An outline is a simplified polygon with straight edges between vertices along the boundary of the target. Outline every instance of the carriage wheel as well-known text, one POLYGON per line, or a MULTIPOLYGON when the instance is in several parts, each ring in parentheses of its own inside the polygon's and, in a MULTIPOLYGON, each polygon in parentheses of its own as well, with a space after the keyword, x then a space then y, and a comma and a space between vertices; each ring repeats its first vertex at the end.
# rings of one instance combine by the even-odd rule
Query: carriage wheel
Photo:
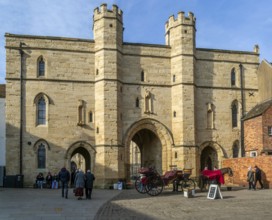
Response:
POLYGON ((144 185, 141 181, 141 177, 138 177, 135 182, 135 188, 138 192, 143 194, 146 193, 146 188, 145 183, 144 185))
POLYGON ((159 176, 154 176, 156 177, 152 176, 154 177, 150 177, 147 182, 146 187, 146 191, 149 195, 154 196, 155 196, 159 195, 162 191, 164 187, 164 183, 161 177, 159 176))
POLYGON ((199 177, 199 181, 198 185, 200 189, 201 193, 203 191, 204 187, 204 182, 203 178, 205 177, 201 176, 199 177))
POLYGON ((194 180, 192 179, 188 179, 186 180, 182 180, 179 185, 181 186, 181 190, 184 191, 182 190, 187 188, 190 189, 194 189, 196 188, 196 184, 194 180))

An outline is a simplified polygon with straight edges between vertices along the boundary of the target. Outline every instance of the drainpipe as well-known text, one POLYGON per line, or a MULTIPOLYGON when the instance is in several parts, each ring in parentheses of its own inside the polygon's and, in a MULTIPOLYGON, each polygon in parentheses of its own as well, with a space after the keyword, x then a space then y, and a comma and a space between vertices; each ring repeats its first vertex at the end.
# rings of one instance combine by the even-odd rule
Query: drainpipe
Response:
POLYGON ((23 57, 24 53, 22 49, 22 46, 25 45, 24 43, 20 42, 20 50, 19 48, 20 54, 20 138, 19 143, 20 149, 19 154, 20 158, 20 162, 19 167, 20 169, 19 172, 21 176, 23 173, 23 168, 22 170, 23 162, 23 57))
POLYGON ((245 106, 244 93, 243 72, 243 66, 240 62, 239 66, 240 70, 240 80, 241 96, 241 103, 242 107, 241 112, 241 133, 240 131, 241 137, 240 137, 241 139, 241 156, 243 157, 245 156, 244 139, 244 123, 243 119, 245 115, 245 106))

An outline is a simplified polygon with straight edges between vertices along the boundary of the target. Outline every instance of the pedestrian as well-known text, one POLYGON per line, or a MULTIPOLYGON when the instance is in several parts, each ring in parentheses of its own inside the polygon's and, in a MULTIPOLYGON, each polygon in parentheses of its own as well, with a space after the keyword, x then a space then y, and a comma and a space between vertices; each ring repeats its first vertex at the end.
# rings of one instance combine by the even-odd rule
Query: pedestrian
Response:
POLYGON ((255 189, 257 187, 257 183, 258 181, 261 187, 261 189, 265 188, 263 187, 262 178, 262 174, 261 169, 257 166, 255 165, 254 169, 255 167, 255 189))
POLYGON ((93 175, 90 170, 87 170, 87 172, 85 176, 85 189, 86 199, 91 199, 91 197, 93 186, 93 182, 95 179, 94 173, 93 175))
POLYGON ((68 196, 68 185, 70 178, 70 174, 68 170, 64 167, 60 170, 59 175, 59 180, 61 181, 62 191, 62 197, 64 197, 64 193, 65 193, 65 197, 67 200, 68 196))
POLYGON ((40 172, 37 176, 36 179, 37 187, 41 189, 43 188, 44 178, 43 173, 40 172))
POLYGON ((58 175, 55 173, 52 178, 52 189, 58 189, 58 185, 59 179, 58 175))
POLYGON ((51 188, 52 182, 52 177, 51 172, 48 172, 47 176, 46 177, 46 184, 47 188, 51 188))
POLYGON ((247 189, 252 190, 250 189, 255 190, 254 179, 254 173, 251 166, 248 168, 247 177, 247 181, 249 184, 249 188, 247 189))
POLYGON ((75 196, 78 196, 78 200, 82 200, 83 194, 85 192, 83 192, 85 185, 85 176, 82 170, 80 168, 76 174, 74 184, 75 182, 75 196))

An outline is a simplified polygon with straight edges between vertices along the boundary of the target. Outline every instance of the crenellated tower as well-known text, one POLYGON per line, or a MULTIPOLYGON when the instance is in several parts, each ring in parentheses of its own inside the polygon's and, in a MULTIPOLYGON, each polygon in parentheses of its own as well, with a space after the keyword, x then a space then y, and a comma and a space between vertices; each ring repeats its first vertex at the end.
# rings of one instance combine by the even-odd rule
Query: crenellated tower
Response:
POLYGON ((105 185, 115 179, 123 177, 123 167, 118 158, 122 157, 121 147, 122 125, 121 120, 122 116, 121 107, 122 103, 121 96, 121 84, 118 80, 121 73, 121 56, 123 41, 123 24, 122 11, 115 5, 113 5, 112 9, 108 9, 106 4, 103 4, 94 10, 93 23, 93 27, 95 46, 95 124, 96 134, 95 138, 97 149, 97 155, 96 159, 98 163, 104 164, 104 166, 96 167, 96 174, 107 178, 103 184, 105 185))
MULTIPOLYGON (((172 112, 175 112, 175 116, 172 121, 172 130, 175 141, 176 149, 175 149, 181 159, 181 162, 186 168, 187 164, 185 155, 188 155, 188 149, 195 149, 195 97, 194 73, 195 71, 195 31, 196 33, 195 23, 196 19, 191 11, 186 17, 184 12, 179 12, 177 18, 171 16, 165 24, 166 34, 166 44, 171 47, 171 67, 172 89, 172 112)), ((190 163, 188 167, 192 166, 190 163)))

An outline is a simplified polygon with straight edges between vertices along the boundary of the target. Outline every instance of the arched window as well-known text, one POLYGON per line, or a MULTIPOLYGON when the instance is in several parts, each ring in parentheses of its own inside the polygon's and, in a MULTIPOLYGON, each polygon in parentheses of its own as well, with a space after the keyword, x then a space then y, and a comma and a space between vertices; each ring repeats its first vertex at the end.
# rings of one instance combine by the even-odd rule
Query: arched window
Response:
POLYGON ((145 80, 145 75, 143 70, 141 73, 141 81, 144 82, 145 80))
POLYGON ((173 117, 176 117, 176 111, 173 112, 173 117))
POLYGON ((38 168, 41 169, 46 168, 46 148, 44 143, 40 143, 38 147, 37 156, 38 162, 37 160, 38 168))
POLYGON ((37 125, 45 125, 46 123, 46 102, 43 96, 41 96, 38 101, 37 106, 37 125))
POLYGON ((233 102, 231 107, 232 115, 232 127, 234 128, 238 126, 238 111, 237 102, 233 102))
POLYGON ((235 68, 232 68, 231 73, 231 86, 235 86, 236 84, 236 73, 235 68))
POLYGON ((41 76, 45 76, 45 63, 43 57, 41 57, 43 56, 39 57, 38 62, 38 76, 40 77, 41 76))
POLYGON ((136 101, 136 106, 138 109, 139 105, 139 98, 137 96, 136 101))
POLYGON ((239 154, 239 141, 235 141, 233 145, 233 146, 232 150, 233 158, 238 158, 239 154))
POLYGON ((33 103, 35 107, 36 115, 35 114, 36 120, 36 126, 41 125, 47 125, 48 121, 48 114, 49 104, 54 104, 53 100, 48 96, 44 93, 40 93, 36 95, 33 103))

